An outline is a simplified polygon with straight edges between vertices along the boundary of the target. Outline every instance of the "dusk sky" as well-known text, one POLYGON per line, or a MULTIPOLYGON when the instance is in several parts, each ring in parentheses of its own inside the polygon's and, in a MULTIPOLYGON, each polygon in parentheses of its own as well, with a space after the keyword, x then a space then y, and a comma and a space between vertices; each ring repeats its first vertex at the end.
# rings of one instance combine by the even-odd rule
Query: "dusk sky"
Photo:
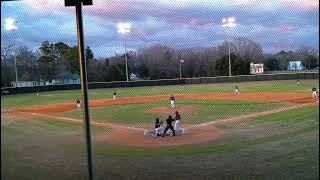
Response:
MULTIPOLYGON (((159 44, 166 45, 176 49, 199 47, 212 47, 222 43, 229 36, 225 36, 227 32, 222 26, 222 19, 230 16, 235 17, 237 26, 228 33, 233 37, 246 37, 261 44, 265 53, 273 53, 282 50, 290 50, 294 51, 301 46, 305 46, 319 50, 319 0, 313 0, 93 0, 93 6, 84 6, 83 11, 85 46, 90 46, 96 58, 111 56, 124 50, 124 38, 117 31, 117 24, 121 22, 131 23, 131 31, 127 36, 127 47, 132 50, 159 44)), ((1 45, 12 43, 12 33, 4 28, 5 18, 13 18, 17 20, 18 29, 16 33, 17 44, 37 49, 43 41, 47 40, 52 43, 63 42, 73 47, 77 44, 75 12, 75 7, 64 7, 64 0, 25 0, 14 2, 1 2, 1 45)))

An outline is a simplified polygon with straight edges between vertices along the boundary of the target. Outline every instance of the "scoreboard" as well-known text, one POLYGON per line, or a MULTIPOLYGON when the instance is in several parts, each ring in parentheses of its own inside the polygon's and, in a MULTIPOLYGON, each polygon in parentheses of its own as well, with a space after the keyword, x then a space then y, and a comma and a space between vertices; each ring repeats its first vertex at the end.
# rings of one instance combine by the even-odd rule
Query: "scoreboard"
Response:
POLYGON ((265 72, 264 71, 264 64, 258 64, 250 63, 250 74, 257 74, 265 72))

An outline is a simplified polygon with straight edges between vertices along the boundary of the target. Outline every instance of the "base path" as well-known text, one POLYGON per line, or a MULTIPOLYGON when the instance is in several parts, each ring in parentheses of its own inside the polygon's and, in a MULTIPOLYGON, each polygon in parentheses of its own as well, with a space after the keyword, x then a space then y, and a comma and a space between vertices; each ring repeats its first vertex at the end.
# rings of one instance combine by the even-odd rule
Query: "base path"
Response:
MULTIPOLYGON (((284 102, 292 104, 310 103, 314 101, 310 93, 243 93, 235 95, 234 93, 215 93, 213 94, 174 94, 177 100, 182 99, 195 99, 218 100, 234 100, 257 101, 280 102, 284 102)), ((158 96, 131 97, 119 98, 115 100, 110 99, 106 99, 90 100, 88 105, 91 107, 108 106, 119 104, 123 104, 144 103, 151 102, 155 101, 168 100, 170 95, 160 95, 158 96)), ((72 103, 64 103, 36 106, 17 108, 16 111, 25 112, 31 112, 45 114, 55 114, 70 111, 76 110, 76 105, 75 101, 72 103)))
MULTIPOLYGON (((217 120, 210 122, 194 125, 183 124, 183 128, 187 130, 185 134, 178 134, 174 137, 159 137, 145 136, 142 134, 153 129, 153 124, 147 125, 133 125, 118 124, 106 122, 98 122, 93 119, 91 121, 91 125, 110 127, 110 131, 92 136, 92 140, 95 142, 103 142, 111 144, 116 144, 142 146, 164 146, 199 143, 209 141, 217 138, 223 134, 223 130, 216 127, 216 125, 235 123, 242 121, 247 120, 263 115, 286 111, 311 105, 315 105, 314 101, 311 97, 309 93, 242 93, 238 95, 231 93, 222 93, 218 94, 192 94, 174 95, 178 99, 186 99, 237 100, 246 100, 280 102, 284 102, 289 104, 289 107, 265 111, 237 117, 217 120)), ((7 111, 2 111, 2 113, 7 113, 18 118, 20 116, 41 117, 45 117, 46 119, 71 122, 79 123, 83 123, 82 119, 69 118, 65 117, 58 117, 53 115, 58 113, 75 110, 75 103, 65 103, 63 104, 57 104, 42 106, 35 106, 7 111)), ((168 100, 169 95, 165 95, 161 96, 154 96, 138 97, 122 98, 115 100, 107 99, 90 101, 90 107, 107 106, 117 104, 140 103, 164 100, 168 100)), ((161 111, 170 109, 158 109, 161 111)))

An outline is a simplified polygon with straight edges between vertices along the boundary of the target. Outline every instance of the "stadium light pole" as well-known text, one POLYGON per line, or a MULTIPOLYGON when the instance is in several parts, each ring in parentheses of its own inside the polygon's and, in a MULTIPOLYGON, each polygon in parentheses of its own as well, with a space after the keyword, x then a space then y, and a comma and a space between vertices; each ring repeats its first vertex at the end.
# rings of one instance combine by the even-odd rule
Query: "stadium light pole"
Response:
POLYGON ((122 34, 123 36, 124 34, 125 46, 125 55, 126 71, 126 79, 127 83, 129 81, 128 76, 128 65, 127 54, 126 45, 127 43, 126 34, 130 32, 131 26, 131 24, 127 23, 120 23, 117 25, 118 31, 118 33, 122 34))
MULTIPOLYGON (((223 22, 222 27, 225 28, 230 29, 236 26, 235 19, 234 17, 230 17, 227 19, 222 19, 222 24, 223 22)), ((230 38, 228 41, 229 47, 228 49, 229 53, 229 76, 232 76, 231 67, 231 62, 230 47, 230 40, 231 42, 230 38)))
POLYGON ((15 33, 18 28, 16 24, 17 24, 17 21, 11 18, 7 18, 6 21, 5 28, 8 30, 12 32, 13 36, 13 43, 14 53, 15 69, 15 77, 16 87, 18 87, 18 77, 17 68, 16 51, 16 47, 15 43, 16 39, 15 34, 17 33, 15 33))
POLYGON ((182 77, 182 63, 184 63, 184 60, 180 59, 179 58, 180 66, 180 80, 182 77))

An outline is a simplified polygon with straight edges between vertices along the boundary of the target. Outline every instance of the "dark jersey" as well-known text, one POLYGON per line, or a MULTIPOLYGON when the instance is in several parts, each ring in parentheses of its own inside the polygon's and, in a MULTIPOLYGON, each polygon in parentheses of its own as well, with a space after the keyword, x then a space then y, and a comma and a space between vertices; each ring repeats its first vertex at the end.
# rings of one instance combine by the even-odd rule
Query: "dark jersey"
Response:
POLYGON ((169 118, 165 121, 167 122, 167 126, 172 126, 172 122, 176 120, 173 120, 175 119, 169 118))
POLYGON ((180 118, 180 114, 176 114, 175 119, 176 120, 180 120, 181 116, 180 118))
POLYGON ((238 86, 234 87, 237 89, 238 89, 238 86))
POLYGON ((317 91, 317 89, 318 88, 314 87, 313 86, 312 91, 317 91))
POLYGON ((155 122, 155 128, 159 128, 160 126, 160 122, 155 122))
POLYGON ((114 92, 113 95, 116 96, 116 92, 114 92))
POLYGON ((170 100, 175 101, 175 97, 173 95, 172 97, 171 95, 170 100))
POLYGON ((81 103, 80 102, 79 98, 77 101, 77 104, 81 103))

